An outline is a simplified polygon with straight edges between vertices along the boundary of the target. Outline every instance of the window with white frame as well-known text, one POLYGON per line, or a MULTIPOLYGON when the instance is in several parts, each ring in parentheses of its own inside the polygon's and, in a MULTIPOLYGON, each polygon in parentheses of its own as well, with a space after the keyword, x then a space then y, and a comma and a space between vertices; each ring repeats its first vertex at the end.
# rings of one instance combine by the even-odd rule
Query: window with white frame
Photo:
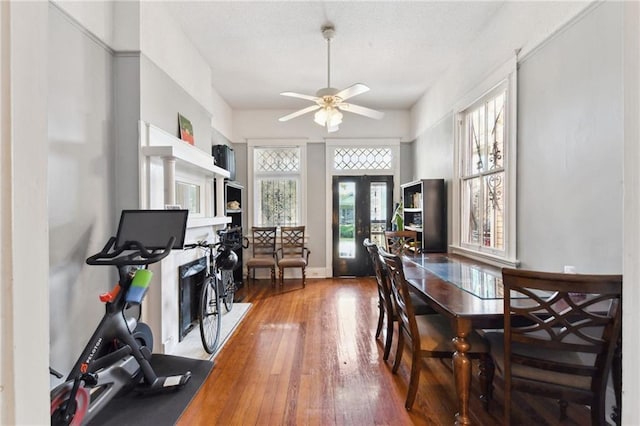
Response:
POLYGON ((508 263, 515 262, 515 189, 515 93, 511 93, 510 78, 487 92, 475 102, 458 112, 458 133, 456 150, 458 154, 457 193, 458 206, 457 243, 459 248, 467 251, 489 256, 508 263))
POLYGON ((253 168, 254 218, 253 225, 258 226, 289 226, 301 224, 302 219, 301 215, 302 167, 303 156, 301 146, 255 146, 253 150, 253 168))

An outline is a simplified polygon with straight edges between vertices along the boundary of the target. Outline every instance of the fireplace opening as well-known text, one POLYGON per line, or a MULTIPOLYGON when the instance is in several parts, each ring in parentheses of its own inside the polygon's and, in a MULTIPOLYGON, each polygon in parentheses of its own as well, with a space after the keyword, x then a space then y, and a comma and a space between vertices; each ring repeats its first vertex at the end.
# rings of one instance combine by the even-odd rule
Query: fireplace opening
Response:
POLYGON ((182 341, 189 331, 197 324, 198 318, 199 304, 201 291, 206 275, 207 261, 205 256, 178 267, 179 281, 179 341, 182 341))

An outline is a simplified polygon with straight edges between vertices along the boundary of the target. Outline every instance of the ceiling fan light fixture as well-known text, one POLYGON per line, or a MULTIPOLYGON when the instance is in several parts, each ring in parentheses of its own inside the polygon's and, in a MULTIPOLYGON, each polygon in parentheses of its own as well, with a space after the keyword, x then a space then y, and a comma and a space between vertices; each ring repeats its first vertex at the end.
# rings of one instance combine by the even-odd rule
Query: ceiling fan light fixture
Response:
POLYGON ((340 124, 342 123, 343 114, 337 109, 335 108, 331 108, 327 119, 327 126, 332 127, 336 127, 340 124))
POLYGON ((314 116, 314 122, 321 126, 325 126, 327 119, 328 114, 326 108, 322 108, 316 112, 314 116))
POLYGON ((342 123, 343 115, 341 110, 375 119, 381 119, 384 115, 384 113, 368 108, 343 102, 355 96, 369 91, 369 87, 361 83, 357 83, 345 89, 339 90, 335 88, 331 87, 331 61, 330 48, 331 40, 335 33, 335 28, 330 23, 321 28, 323 36, 327 43, 327 86, 318 90, 315 96, 308 95, 292 92, 282 92, 280 95, 313 101, 316 105, 302 109, 287 115, 279 118, 279 121, 287 121, 291 119, 310 112, 315 111, 314 118, 314 122, 321 126, 326 127, 328 132, 334 132, 338 130, 338 126, 342 123))
POLYGON ((326 126, 329 132, 334 132, 338 130, 338 127, 342 122, 343 115, 338 109, 331 106, 324 106, 314 114, 314 122, 321 126, 325 127, 326 126))

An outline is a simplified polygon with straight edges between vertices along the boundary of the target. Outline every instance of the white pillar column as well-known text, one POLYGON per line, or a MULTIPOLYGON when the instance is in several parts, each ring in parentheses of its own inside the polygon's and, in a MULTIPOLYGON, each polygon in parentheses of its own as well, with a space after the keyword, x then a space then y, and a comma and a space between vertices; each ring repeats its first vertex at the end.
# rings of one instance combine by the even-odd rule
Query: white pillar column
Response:
POLYGON ((225 216, 225 196, 224 192, 225 190, 224 179, 220 176, 215 177, 216 191, 216 217, 221 217, 225 216))
POLYGON ((175 190, 175 175, 176 159, 172 157, 164 157, 163 161, 164 193, 164 205, 176 205, 175 190))

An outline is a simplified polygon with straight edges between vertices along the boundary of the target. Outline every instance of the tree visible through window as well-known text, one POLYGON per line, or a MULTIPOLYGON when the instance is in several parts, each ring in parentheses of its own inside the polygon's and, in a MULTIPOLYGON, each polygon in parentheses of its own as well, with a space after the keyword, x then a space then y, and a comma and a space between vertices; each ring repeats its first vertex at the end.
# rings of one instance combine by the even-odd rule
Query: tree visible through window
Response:
POLYGON ((256 226, 288 226, 300 224, 300 214, 301 156, 299 147, 254 147, 254 155, 255 209, 255 215, 254 222, 256 226))
POLYGON ((465 130, 463 142, 463 163, 461 177, 462 203, 462 243, 501 251, 505 249, 505 204, 504 199, 505 177, 504 151, 505 147, 505 123, 506 89, 486 98, 463 112, 465 130))

